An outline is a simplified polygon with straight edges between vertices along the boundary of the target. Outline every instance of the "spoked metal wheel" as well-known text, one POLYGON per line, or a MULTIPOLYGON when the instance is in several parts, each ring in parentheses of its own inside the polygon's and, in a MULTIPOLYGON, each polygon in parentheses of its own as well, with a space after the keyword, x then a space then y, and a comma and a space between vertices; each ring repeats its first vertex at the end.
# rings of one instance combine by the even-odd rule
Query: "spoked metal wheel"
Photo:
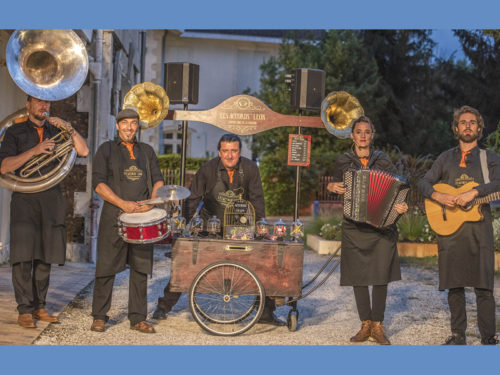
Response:
POLYGON ((201 271, 192 282, 189 295, 189 303, 192 314, 197 323, 204 329, 212 334, 228 336, 241 334, 251 328, 259 319, 263 311, 265 294, 264 288, 255 274, 248 268, 235 262, 223 261, 209 265, 201 271))

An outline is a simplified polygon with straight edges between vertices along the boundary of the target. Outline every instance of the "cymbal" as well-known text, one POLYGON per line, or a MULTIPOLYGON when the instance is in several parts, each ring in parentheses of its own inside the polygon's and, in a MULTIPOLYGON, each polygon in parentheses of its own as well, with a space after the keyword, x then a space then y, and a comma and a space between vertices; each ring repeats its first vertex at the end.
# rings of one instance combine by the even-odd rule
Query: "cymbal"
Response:
POLYGON ((166 186, 161 186, 157 191, 156 193, 158 197, 163 198, 167 200, 182 200, 190 196, 190 191, 186 188, 181 186, 175 185, 164 185, 166 186))

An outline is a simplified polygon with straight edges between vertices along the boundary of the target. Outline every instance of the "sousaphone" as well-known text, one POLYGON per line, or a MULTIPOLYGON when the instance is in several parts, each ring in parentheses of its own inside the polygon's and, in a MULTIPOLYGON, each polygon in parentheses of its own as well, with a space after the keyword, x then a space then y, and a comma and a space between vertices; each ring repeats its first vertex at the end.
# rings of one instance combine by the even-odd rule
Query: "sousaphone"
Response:
MULTIPOLYGON (((12 78, 15 82, 26 94, 39 99, 50 101, 62 100, 72 95, 80 89, 86 78, 89 66, 87 53, 84 44, 73 30, 17 30, 11 36, 7 45, 6 54, 7 67, 12 78)), ((10 190, 25 193, 34 193, 46 190, 62 181, 70 171, 76 160, 76 154, 71 137, 67 132, 61 131, 54 139, 56 146, 53 154, 41 154, 34 157, 25 164, 19 174, 9 173, 0 175, 0 185, 10 190), (49 172, 40 172, 48 164, 55 165, 49 172)), ((23 108, 8 116, 0 122, 0 144, 3 139, 6 130, 18 120, 22 121, 28 114, 27 110, 23 108)))

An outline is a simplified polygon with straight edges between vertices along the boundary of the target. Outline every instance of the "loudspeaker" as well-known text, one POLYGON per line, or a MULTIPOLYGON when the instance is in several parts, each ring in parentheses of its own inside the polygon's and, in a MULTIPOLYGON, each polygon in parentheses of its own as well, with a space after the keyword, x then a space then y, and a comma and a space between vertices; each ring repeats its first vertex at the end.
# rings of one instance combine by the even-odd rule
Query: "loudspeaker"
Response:
POLYGON ((199 74, 199 65, 190 63, 165 63, 165 76, 164 87, 169 98, 171 104, 198 104, 199 74))
POLYGON ((291 107, 295 109, 302 109, 314 111, 319 111, 321 108, 321 104, 325 96, 325 80, 326 74, 323 70, 315 69, 295 69, 292 74, 291 85, 291 107))

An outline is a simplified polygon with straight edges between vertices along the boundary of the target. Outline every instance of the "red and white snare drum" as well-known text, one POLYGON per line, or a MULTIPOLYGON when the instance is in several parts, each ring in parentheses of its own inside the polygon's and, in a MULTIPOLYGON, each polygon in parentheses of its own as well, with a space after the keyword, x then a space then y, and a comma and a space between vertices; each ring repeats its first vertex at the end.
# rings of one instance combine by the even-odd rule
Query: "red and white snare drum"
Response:
POLYGON ((167 213, 164 209, 154 208, 149 211, 142 213, 124 213, 119 216, 118 221, 118 232, 125 242, 139 244, 143 244, 154 243, 162 240, 167 237, 170 231, 168 227, 167 217, 167 213))

